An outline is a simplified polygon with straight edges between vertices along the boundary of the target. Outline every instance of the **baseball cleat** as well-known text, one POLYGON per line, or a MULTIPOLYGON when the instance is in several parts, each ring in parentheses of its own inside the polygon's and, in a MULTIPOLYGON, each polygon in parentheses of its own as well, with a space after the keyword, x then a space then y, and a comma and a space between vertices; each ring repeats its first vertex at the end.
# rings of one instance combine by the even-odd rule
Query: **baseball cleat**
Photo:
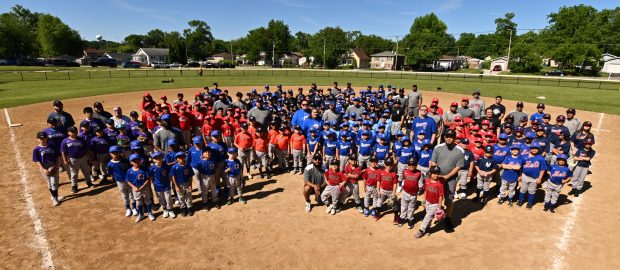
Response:
POLYGON ((131 209, 126 209, 126 211, 125 216, 128 217, 132 216, 132 212, 131 209))
POLYGON ((188 209, 188 214, 189 216, 193 216, 194 215, 194 211, 192 209, 188 209))
POLYGON ((550 214, 551 213, 555 213, 555 207, 551 206, 549 209, 550 214))
POLYGON ((414 219, 410 219, 409 221, 408 219, 407 225, 408 229, 413 229, 414 227, 414 219))
POLYGON ((168 212, 169 211, 165 210, 163 212, 163 218, 168 218, 169 216, 168 212))
POLYGON ((581 191, 576 189, 573 195, 574 195, 575 199, 577 197, 579 197, 580 193, 580 192, 581 191))
POLYGON ((526 206, 527 211, 528 210, 531 210, 533 206, 533 205, 528 203, 526 206))
POLYGON ((331 209, 332 211, 332 206, 327 206, 326 209, 326 213, 330 213, 331 209))
POLYGON ((241 197, 239 199, 239 203, 246 204, 247 203, 245 199, 241 197))
POLYGON ((181 215, 184 217, 188 216, 187 215, 187 209, 186 208, 182 208, 181 211, 181 215))
POLYGON ((144 218, 145 220, 145 216, 141 214, 140 215, 139 214, 135 220, 135 223, 137 223, 143 220, 144 218))
POLYGON ((149 212, 148 217, 151 221, 155 221, 156 220, 155 216, 151 213, 150 214, 149 212))
POLYGON ((359 211, 358 212, 363 214, 364 213, 364 209, 360 206, 358 206, 355 208, 359 211))
POLYGON ((56 197, 53 197, 52 195, 51 199, 52 203, 54 206, 58 206, 60 204, 56 197))
POLYGON ((518 201, 516 205, 519 207, 520 207, 525 203, 522 201, 518 201))
POLYGON ((168 212, 170 217, 174 219, 175 217, 176 219, 176 216, 174 212, 175 211, 169 210, 168 212))
POLYGON ((333 215, 337 214, 336 213, 336 209, 335 208, 331 208, 330 214, 333 215))
POLYGON ((311 210, 311 204, 308 202, 306 202, 305 209, 305 210, 308 214, 311 210))
POLYGON ((423 237, 425 234, 423 231, 419 230, 418 230, 415 235, 415 238, 419 238, 418 239, 423 237))
POLYGON ((138 209, 133 208, 132 210, 132 214, 133 216, 137 216, 139 214, 137 210, 138 209))
POLYGON ((502 204, 504 203, 505 199, 502 197, 501 196, 497 202, 497 203, 501 205, 502 204))
POLYGON ((77 186, 72 186, 72 188, 71 192, 73 193, 77 193, 78 191, 78 190, 77 186))
POLYGON ((370 214, 370 212, 368 208, 365 208, 363 211, 363 213, 364 217, 368 217, 370 214))
POLYGON ((513 207, 513 202, 512 201, 508 201, 508 206, 513 207))
POLYGON ((232 200, 228 200, 226 203, 227 207, 228 206, 232 204, 232 200))

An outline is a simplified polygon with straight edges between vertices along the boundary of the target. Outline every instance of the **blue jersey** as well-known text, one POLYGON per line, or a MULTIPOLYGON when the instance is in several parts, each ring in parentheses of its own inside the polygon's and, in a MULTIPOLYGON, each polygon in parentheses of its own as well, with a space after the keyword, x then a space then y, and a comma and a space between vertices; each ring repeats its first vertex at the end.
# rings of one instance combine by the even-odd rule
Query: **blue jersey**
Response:
POLYGON ((386 159, 389 153, 390 146, 387 143, 386 145, 376 144, 374 147, 374 152, 378 160, 382 161, 386 159))
POLYGON ((207 145, 207 146, 211 148, 212 152, 212 159, 216 162, 224 161, 226 158, 227 154, 227 145, 222 142, 217 143, 211 142, 207 145))
POLYGON ((434 150, 430 148, 428 149, 423 149, 419 151, 418 156, 419 156, 418 165, 424 167, 430 167, 430 162, 432 155, 433 151, 434 150))
POLYGON ((524 144, 520 144, 519 147, 519 155, 525 160, 528 156, 529 158, 530 150, 529 145, 524 144))
POLYGON ((135 171, 133 167, 127 170, 125 178, 126 181, 131 183, 135 186, 139 188, 145 184, 148 178, 148 175, 146 171, 140 168, 136 169, 135 171))
POLYGON ((208 160, 201 160, 197 166, 196 168, 201 174, 206 175, 214 175, 215 173, 215 169, 216 161, 212 158, 208 160))
POLYGON ((176 152, 172 151, 170 151, 166 153, 164 157, 164 162, 165 160, 166 164, 170 165, 177 162, 175 156, 176 152))
MULTIPOLYGON (((535 112, 537 113, 533 113, 530 117, 530 122, 534 121, 532 120, 537 120, 542 123, 542 118, 543 120, 544 113, 543 113, 535 112)), ((514 119, 517 121, 520 119, 514 119)))
POLYGON ((494 147, 493 159, 497 164, 501 164, 504 160, 506 156, 510 154, 510 147, 507 145, 502 146, 498 144, 497 143, 494 147))
POLYGON ((97 129, 105 129, 105 125, 101 120, 97 118, 92 118, 94 119, 85 119, 80 122, 80 126, 85 123, 88 123, 90 128, 89 131, 90 134, 94 134, 94 130, 97 129))
MULTIPOLYGON (((508 169, 504 169, 503 173, 501 177, 508 182, 512 183, 517 181, 521 170, 508 169)), ((509 155, 504 160, 501 164, 508 165, 516 165, 523 166, 523 160, 520 156, 516 157, 509 155)))
MULTIPOLYGON (((202 152, 204 148, 200 147, 200 148, 195 147, 197 146, 193 146, 189 148, 187 156, 187 163, 193 168, 197 168, 197 167, 201 161, 202 152)), ((214 155, 214 153, 211 154, 214 155)))
MULTIPOLYGON (((595 153, 595 151, 591 149, 592 150, 586 151, 584 147, 584 149, 578 149, 575 154, 575 157, 588 157, 591 159, 594 157, 595 153)), ((589 161, 581 160, 576 162, 576 166, 582 167, 586 167, 586 168, 591 166, 591 160, 589 161)))
POLYGON ((547 164, 544 158, 540 155, 535 155, 537 156, 528 156, 528 157, 524 159, 524 163, 523 167, 522 172, 526 175, 533 178, 537 178, 539 177, 541 172, 543 172, 547 170, 547 164))
POLYGON ((153 185, 156 192, 164 192, 170 190, 170 167, 164 164, 160 167, 156 165, 152 165, 149 169, 148 173, 150 178, 153 179, 153 185))
POLYGON ((231 177, 235 177, 241 175, 242 169, 243 169, 242 166, 241 162, 237 159, 232 160, 228 159, 226 161, 226 169, 230 169, 230 171, 226 174, 231 177))
MULTIPOLYGON (((546 130, 547 137, 550 143, 556 144, 559 140, 559 134, 563 133, 568 134, 570 134, 568 129, 566 126, 550 125, 546 130)), ((566 138, 569 139, 571 138, 566 138)))
POLYGON ((126 181, 125 177, 127 171, 131 166, 128 160, 124 158, 122 158, 117 161, 111 160, 108 162, 107 167, 108 174, 112 175, 115 181, 126 181))
POLYGON ((407 147, 402 147, 400 150, 400 157, 398 158, 398 162, 404 164, 408 164, 408 163, 411 159, 412 158, 417 158, 417 153, 412 145, 407 147))
POLYGON ((416 141, 415 139, 413 143, 414 149, 417 151, 415 152, 420 152, 420 151, 422 148, 424 144, 423 143, 423 142, 416 139, 416 141))
POLYGON ((304 122, 298 123, 302 128, 303 133, 306 134, 313 128, 318 130, 321 128, 322 124, 322 123, 321 119, 308 118, 303 121, 304 122))
POLYGON ((544 137, 535 137, 532 142, 537 142, 540 146, 540 153, 549 153, 550 151, 550 144, 548 139, 544 137))
POLYGON ((526 143, 525 138, 524 136, 523 136, 519 138, 513 135, 513 136, 510 137, 510 145, 521 145, 526 143))
POLYGON ((194 174, 193 170, 189 164, 181 165, 178 162, 171 167, 170 174, 176 182, 179 185, 190 182, 192 181, 192 177, 194 174))
POLYGON ((338 146, 338 152, 340 156, 348 156, 351 154, 352 144, 350 141, 339 141, 338 146))
POLYGON ((427 116, 427 117, 423 118, 419 117, 416 117, 413 121, 411 129, 414 130, 414 138, 417 138, 417 133, 422 130, 424 130, 427 137, 430 138, 433 133, 434 135, 437 131, 437 127, 435 122, 433 118, 427 116))
POLYGON ((371 138, 370 138, 366 140, 360 139, 358 142, 358 151, 360 156, 371 156, 373 152, 374 146, 374 140, 371 138))
POLYGON ((572 171, 568 166, 560 166, 556 164, 551 166, 549 172, 550 170, 550 174, 549 181, 550 181, 555 184, 562 184, 563 181, 568 178, 573 176, 572 171))
POLYGON ((328 156, 335 156, 338 148, 338 144, 337 140, 332 140, 334 141, 328 140, 326 140, 325 143, 324 147, 325 155, 328 156))
POLYGON ((480 170, 481 171, 488 172, 494 169, 496 169, 498 168, 498 164, 497 163, 494 159, 493 157, 489 158, 486 158, 485 156, 478 158, 478 161, 476 161, 476 165, 480 170))
POLYGON ((473 152, 468 149, 464 148, 463 151, 464 156, 464 160, 463 167, 460 168, 460 170, 469 170, 469 169, 475 158, 474 157, 473 152))
POLYGON ((307 137, 307 141, 308 149, 311 151, 309 152, 314 152, 315 150, 318 146, 320 151, 321 142, 321 138, 319 137, 313 138, 310 136, 307 137))
POLYGON ((402 142, 401 142, 397 140, 393 143, 392 148, 392 152, 393 152, 395 157, 397 158, 401 156, 401 150, 403 147, 402 142))

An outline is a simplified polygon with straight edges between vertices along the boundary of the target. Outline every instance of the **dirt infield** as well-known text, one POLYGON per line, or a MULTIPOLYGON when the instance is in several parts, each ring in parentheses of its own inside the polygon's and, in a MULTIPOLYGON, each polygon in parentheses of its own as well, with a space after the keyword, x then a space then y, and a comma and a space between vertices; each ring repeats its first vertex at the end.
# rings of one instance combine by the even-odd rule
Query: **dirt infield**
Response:
MULTIPOLYGON (((616 178, 617 164, 620 160, 620 146, 612 140, 618 138, 620 116, 578 111, 577 118, 591 121, 598 132, 594 149, 598 151, 585 186, 589 189, 578 199, 560 196, 561 205, 555 214, 542 212, 542 190, 537 193, 537 203, 531 211, 496 204, 494 199, 483 209, 468 200, 457 201, 454 215, 455 233, 447 234, 439 227, 431 227, 431 236, 416 240, 413 236, 416 231, 391 225, 391 214, 376 222, 362 216, 354 209, 347 209, 334 216, 326 215, 323 207, 317 207, 309 214, 304 212, 301 176, 279 175, 270 180, 257 178, 247 181, 246 189, 247 205, 234 204, 210 212, 198 211, 193 217, 165 219, 157 212, 158 220, 134 224, 133 219, 125 217, 120 195, 115 186, 99 186, 93 189, 85 189, 85 182, 80 182, 80 193, 71 195, 66 173, 61 174, 60 195, 66 198, 59 208, 52 206, 45 182, 31 161, 32 147, 36 144, 35 133, 44 127, 47 114, 54 109, 49 102, 9 109, 13 122, 22 123, 23 127, 9 129, 3 115, 0 121, 0 145, 0 170, 4 173, 0 181, 1 194, 0 223, 4 226, 0 231, 0 268, 41 268, 42 260, 34 241, 33 223, 27 212, 13 147, 10 143, 10 132, 14 132, 23 161, 28 167, 28 179, 36 209, 43 225, 55 268, 82 269, 92 267, 100 269, 137 268, 236 269, 296 269, 373 268, 390 269, 439 267, 443 269, 490 269, 494 268, 561 269, 620 269, 620 234, 615 231, 620 226, 616 178)), ((142 92, 64 100, 65 109, 72 114, 77 122, 82 118, 82 108, 101 100, 108 111, 118 104, 126 114, 137 109, 142 92)), ((441 107, 447 109, 450 101, 461 99, 459 95, 422 90, 426 105, 432 97, 439 97, 441 107)), ((151 91, 155 98, 164 93, 172 98, 179 90, 151 91)), ((547 106, 547 111, 554 116, 566 112, 562 108, 547 106)), ((227 87, 233 93, 253 87, 227 87)), ((508 112, 513 109, 515 102, 504 100, 508 112)), ((416 230, 422 215, 421 208, 416 211, 416 230)), ((188 98, 198 89, 182 89, 188 98)), ((535 112, 534 104, 526 104, 525 112, 535 112)), ((488 107, 493 100, 485 97, 488 107)), ((565 187, 561 194, 566 194, 570 188, 565 187)), ((194 191, 194 200, 198 201, 198 194, 194 191)))

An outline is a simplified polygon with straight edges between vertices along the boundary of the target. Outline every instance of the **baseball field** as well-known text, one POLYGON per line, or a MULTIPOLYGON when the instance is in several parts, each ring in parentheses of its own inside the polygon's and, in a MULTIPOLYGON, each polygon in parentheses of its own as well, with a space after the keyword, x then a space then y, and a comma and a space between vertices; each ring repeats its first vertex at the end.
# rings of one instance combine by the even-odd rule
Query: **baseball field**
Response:
MULTIPOLYGON (((0 84, 0 107, 8 107, 0 121, 0 171, 4 172, 1 177, 0 214, 0 269, 86 269, 172 269, 333 269, 337 268, 400 269, 438 268, 443 269, 620 269, 620 235, 616 230, 620 225, 616 180, 620 155, 620 146, 614 140, 620 131, 619 91, 531 85, 485 84, 473 82, 398 79, 273 76, 269 77, 237 77, 215 76, 175 79, 175 84, 161 84, 162 78, 140 78, 7 82, 0 84), (246 205, 236 204, 208 212, 199 211, 192 217, 146 221, 137 224, 125 216, 119 193, 115 185, 105 185, 71 194, 66 173, 61 173, 60 194, 66 198, 59 207, 52 206, 45 181, 31 160, 32 147, 36 144, 35 133, 45 127, 46 115, 53 110, 51 99, 62 98, 66 108, 78 121, 83 107, 100 100, 107 110, 119 105, 127 112, 138 109, 142 93, 148 89, 155 97, 165 93, 170 97, 181 91, 188 96, 215 81, 230 92, 245 91, 267 84, 283 84, 285 89, 311 84, 328 85, 335 80, 341 82, 351 81, 357 90, 368 84, 390 83, 407 88, 414 82, 420 86, 426 105, 433 96, 439 98, 441 107, 447 108, 451 102, 471 93, 471 89, 479 88, 488 105, 496 95, 503 95, 508 112, 518 100, 526 101, 525 111, 534 112, 537 101, 551 104, 546 111, 553 115, 564 114, 566 107, 577 107, 577 119, 591 121, 596 138, 594 148, 597 152, 583 195, 578 198, 566 197, 569 187, 564 186, 555 215, 542 210, 542 203, 537 203, 532 211, 497 204, 495 197, 484 209, 469 200, 456 200, 454 214, 455 232, 448 234, 433 225, 430 237, 414 240, 414 231, 392 225, 391 217, 374 221, 361 215, 354 209, 346 209, 334 216, 325 214, 322 206, 306 214, 302 194, 303 181, 300 175, 278 175, 270 179, 253 178, 246 183, 246 205), (18 127, 9 127, 9 122, 23 124, 18 127)), ((415 213, 418 223, 423 214, 420 207, 415 213)), ((541 201, 544 191, 538 190, 537 201, 541 201)), ((194 200, 200 196, 194 191, 194 200)))

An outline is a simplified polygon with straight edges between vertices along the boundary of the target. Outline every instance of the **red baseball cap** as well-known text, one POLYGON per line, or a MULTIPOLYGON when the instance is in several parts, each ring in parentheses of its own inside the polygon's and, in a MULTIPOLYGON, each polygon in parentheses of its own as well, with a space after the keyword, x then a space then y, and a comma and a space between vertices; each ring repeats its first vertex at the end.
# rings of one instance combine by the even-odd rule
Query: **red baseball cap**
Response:
POLYGON ((479 129, 481 128, 477 125, 472 125, 474 126, 471 126, 470 130, 475 131, 481 130, 479 129))
POLYGON ((467 97, 463 97, 461 101, 469 101, 469 98, 467 97))
POLYGON ((489 125, 490 123, 490 121, 486 119, 484 120, 482 120, 481 125, 489 125))
POLYGON ((458 122, 462 121, 462 117, 457 115, 457 116, 454 117, 454 122, 458 122))
POLYGON ((458 107, 458 103, 456 102, 452 102, 450 106, 453 107, 458 107))
POLYGON ((159 98, 162 99, 167 99, 167 96, 165 95, 163 95, 159 98))
POLYGON ((432 101, 432 103, 438 103, 439 101, 439 99, 437 98, 433 98, 432 101))

